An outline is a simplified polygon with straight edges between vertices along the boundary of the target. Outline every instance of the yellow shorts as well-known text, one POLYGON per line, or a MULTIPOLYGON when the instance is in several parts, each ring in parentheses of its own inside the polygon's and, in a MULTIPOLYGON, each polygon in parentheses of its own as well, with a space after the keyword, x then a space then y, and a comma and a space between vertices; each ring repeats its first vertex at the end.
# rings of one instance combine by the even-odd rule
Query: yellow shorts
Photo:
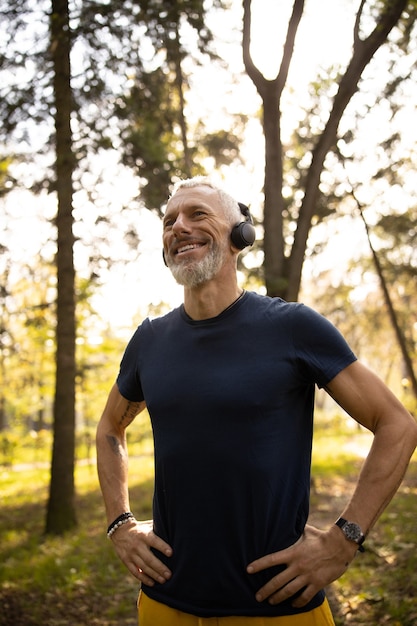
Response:
POLYGON ((296 615, 280 617, 249 617, 239 616, 202 618, 173 609, 161 603, 154 601, 141 592, 138 601, 138 626, 261 626, 335 626, 329 605, 326 598, 322 605, 312 611, 296 615))

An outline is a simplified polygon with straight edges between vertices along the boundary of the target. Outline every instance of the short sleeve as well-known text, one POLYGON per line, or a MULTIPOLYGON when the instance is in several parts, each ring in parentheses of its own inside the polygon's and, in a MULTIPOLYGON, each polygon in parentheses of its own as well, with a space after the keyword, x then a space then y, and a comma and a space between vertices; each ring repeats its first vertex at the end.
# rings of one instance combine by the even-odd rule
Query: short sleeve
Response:
POLYGON ((133 402, 139 402, 144 400, 142 388, 139 373, 140 336, 141 332, 140 325, 129 342, 123 355, 121 362, 118 376, 116 381, 119 391, 123 397, 133 402))
POLYGON ((307 376, 313 380, 319 387, 323 387, 329 382, 341 371, 357 359, 344 337, 332 323, 319 313, 304 305, 300 305, 295 316, 293 330, 297 356, 307 376))

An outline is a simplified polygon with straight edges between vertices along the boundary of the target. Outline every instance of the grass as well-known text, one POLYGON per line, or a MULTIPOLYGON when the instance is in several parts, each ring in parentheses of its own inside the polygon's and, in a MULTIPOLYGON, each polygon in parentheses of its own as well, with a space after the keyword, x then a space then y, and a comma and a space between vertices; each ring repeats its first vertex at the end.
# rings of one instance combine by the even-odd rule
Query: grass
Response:
MULTIPOLYGON (((63 537, 45 537, 43 533, 49 476, 47 469, 26 469, 16 472, 10 469, 3 472, 0 482, 3 504, 0 510, 0 619, 1 626, 57 626, 61 624, 94 625, 136 624, 135 605, 138 589, 137 582, 117 559, 106 536, 106 519, 95 470, 90 464, 76 469, 78 530, 63 537)), ((132 486, 132 498, 138 516, 151 517, 152 481, 153 460, 149 455, 131 461, 132 476, 141 476, 132 486)))
MULTIPOLYGON (((118 560, 105 534, 106 526, 104 510, 94 465, 78 463, 76 471, 78 528, 63 537, 43 537, 49 478, 48 467, 5 467, 0 478, 0 491, 3 497, 0 512, 0 626, 95 626, 136 625, 137 582, 118 560)), ((395 626, 415 626, 417 622, 417 557, 415 553, 417 502, 417 458, 411 464, 405 482, 367 541, 367 551, 356 559, 346 574, 329 588, 329 596, 338 626, 348 623, 353 626, 389 624, 395 626)), ((362 461, 361 454, 369 439, 366 433, 320 428, 315 440, 313 464, 312 501, 312 522, 323 528, 335 520, 349 496, 362 461)), ((132 446, 134 455, 130 464, 132 506, 137 516, 145 519, 151 517, 153 459, 147 442, 132 446)))

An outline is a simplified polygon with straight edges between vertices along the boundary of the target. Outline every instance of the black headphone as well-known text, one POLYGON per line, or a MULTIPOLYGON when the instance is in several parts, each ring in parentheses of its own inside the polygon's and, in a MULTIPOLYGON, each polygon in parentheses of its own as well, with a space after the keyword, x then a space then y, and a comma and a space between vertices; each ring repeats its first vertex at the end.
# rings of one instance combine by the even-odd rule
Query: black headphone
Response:
MULTIPOLYGON (((244 221, 237 224, 232 228, 231 235, 232 244, 238 249, 242 251, 245 247, 252 246, 256 238, 256 232, 253 224, 253 220, 248 207, 242 203, 238 202, 240 210, 245 219, 244 221)), ((164 250, 162 252, 164 264, 167 266, 164 250)))
POLYGON ((231 240, 233 244, 237 249, 242 250, 248 246, 252 246, 256 238, 256 234, 251 215, 248 207, 242 203, 238 202, 239 207, 242 214, 245 218, 245 221, 241 222, 233 227, 231 234, 231 240))

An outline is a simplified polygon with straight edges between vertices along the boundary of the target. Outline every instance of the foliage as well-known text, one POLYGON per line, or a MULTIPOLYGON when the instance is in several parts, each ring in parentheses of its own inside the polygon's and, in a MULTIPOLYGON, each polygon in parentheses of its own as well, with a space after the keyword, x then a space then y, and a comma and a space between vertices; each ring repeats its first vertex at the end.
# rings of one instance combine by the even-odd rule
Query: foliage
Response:
MULTIPOLYGON (((3 328, 0 345, 0 361, 1 393, 3 398, 4 418, 3 428, 23 433, 51 428, 55 367, 54 363, 55 341, 54 333, 55 323, 55 293, 56 285, 50 265, 36 257, 29 266, 21 267, 21 277, 5 278, 6 296, 0 299, 0 309, 3 328)), ((77 280, 77 372, 76 376, 77 392, 77 422, 80 429, 92 427, 103 407, 103 401, 111 387, 125 344, 122 340, 115 337, 112 330, 103 325, 90 300, 95 288, 94 282, 81 279, 77 280)))
POLYGON ((42 429, 45 423, 45 416, 52 403, 54 372, 53 354, 54 346, 54 308, 53 301, 54 287, 51 277, 51 267, 40 259, 35 259, 32 266, 21 267, 21 278, 10 278, 10 272, 6 269, 4 275, 4 285, 6 292, 0 302, 3 326, 0 355, 1 363, 2 391, 4 406, 4 416, 3 427, 12 422, 16 425, 27 424, 27 428, 42 429))
POLYGON ((0 198, 1 198, 12 189, 13 185, 15 181, 10 173, 10 168, 12 161, 10 157, 0 157, 0 198))
MULTIPOLYGON (((168 196, 171 183, 177 179, 205 173, 204 160, 208 156, 212 157, 217 165, 231 162, 238 157, 239 138, 236 133, 220 130, 214 133, 207 133, 201 118, 196 126, 191 127, 186 116, 188 81, 183 69, 186 59, 194 58, 198 65, 205 56, 212 62, 219 61, 212 47, 213 35, 206 25, 204 3, 197 1, 188 4, 181 0, 164 4, 149 2, 141 3, 138 21, 146 25, 146 32, 143 38, 153 50, 152 55, 141 53, 143 41, 138 50, 138 59, 130 70, 131 84, 118 99, 114 114, 121 122, 122 161, 136 172, 142 181, 141 197, 147 208, 160 212, 168 196)), ((222 2, 213 2, 213 7, 222 7, 222 2)))

